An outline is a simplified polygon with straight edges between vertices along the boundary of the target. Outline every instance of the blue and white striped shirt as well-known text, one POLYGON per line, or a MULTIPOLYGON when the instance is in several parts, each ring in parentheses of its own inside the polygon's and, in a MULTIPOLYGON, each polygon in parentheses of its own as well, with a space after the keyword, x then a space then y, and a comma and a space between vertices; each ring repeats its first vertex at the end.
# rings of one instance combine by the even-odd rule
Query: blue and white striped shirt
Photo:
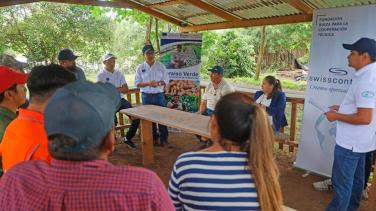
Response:
POLYGON ((168 190, 170 195, 177 210, 260 210, 255 182, 250 173, 248 165, 248 155, 244 152, 188 152, 179 156, 174 166, 168 190))

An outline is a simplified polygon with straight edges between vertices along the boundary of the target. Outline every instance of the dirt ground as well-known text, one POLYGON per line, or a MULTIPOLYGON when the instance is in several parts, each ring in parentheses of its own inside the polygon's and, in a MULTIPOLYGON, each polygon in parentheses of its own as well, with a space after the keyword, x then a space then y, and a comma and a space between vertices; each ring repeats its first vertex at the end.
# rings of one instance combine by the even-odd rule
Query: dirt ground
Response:
MULTIPOLYGON (((332 193, 327 193, 315 191, 312 187, 312 183, 323 179, 324 178, 313 174, 306 177, 301 177, 305 172, 301 170, 293 168, 292 164, 295 159, 295 153, 288 153, 288 149, 276 151, 277 155, 277 160, 281 175, 280 179, 285 205, 301 211, 319 211, 324 210, 326 206, 332 197, 332 193)), ((196 151, 200 149, 201 144, 199 143, 194 135, 183 133, 175 132, 170 134, 168 147, 154 147, 155 164, 147 167, 149 169, 157 173, 167 187, 172 167, 177 156, 188 151, 196 151)), ((138 147, 137 149, 131 149, 124 144, 120 143, 116 145, 115 151, 110 158, 110 161, 115 164, 124 164, 136 166, 142 166, 142 157, 139 138, 135 138, 134 141, 138 147)), ((363 201, 361 206, 360 211, 371 211, 367 201, 363 201)))

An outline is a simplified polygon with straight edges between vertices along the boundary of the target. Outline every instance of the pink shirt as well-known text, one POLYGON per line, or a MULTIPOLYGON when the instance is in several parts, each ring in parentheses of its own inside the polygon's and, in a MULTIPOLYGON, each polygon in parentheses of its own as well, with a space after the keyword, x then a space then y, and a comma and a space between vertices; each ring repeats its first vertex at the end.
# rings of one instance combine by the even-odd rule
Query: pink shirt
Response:
POLYGON ((115 166, 108 162, 102 160, 88 161, 66 161, 53 159, 50 165, 43 161, 27 161, 15 166, 6 173, 0 180, 0 199, 1 209, 8 210, 164 210, 162 211, 175 210, 164 186, 156 174, 148 170, 136 167, 126 166, 115 166))

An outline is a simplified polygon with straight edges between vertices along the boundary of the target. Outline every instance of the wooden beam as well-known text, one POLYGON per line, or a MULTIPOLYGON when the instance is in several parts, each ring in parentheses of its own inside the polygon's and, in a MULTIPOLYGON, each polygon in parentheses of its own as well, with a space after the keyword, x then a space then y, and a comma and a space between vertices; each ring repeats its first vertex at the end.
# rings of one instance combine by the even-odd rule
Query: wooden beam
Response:
POLYGON ((313 13, 313 9, 303 2, 304 1, 298 0, 288 0, 287 3, 301 12, 305 14, 311 14, 313 13))
POLYGON ((178 4, 184 3, 184 0, 172 0, 170 1, 162 2, 149 5, 147 5, 148 7, 155 8, 170 6, 178 4))
POLYGON ((180 26, 185 24, 187 23, 181 20, 180 20, 168 15, 166 15, 154 9, 150 8, 147 7, 141 4, 128 0, 103 1, 95 0, 42 0, 48 2, 61 3, 65 3, 83 5, 100 6, 105 7, 109 7, 126 8, 135 9, 140 11, 151 15, 155 17, 180 26))
POLYGON ((224 10, 212 5, 202 1, 203 0, 184 0, 184 1, 201 9, 215 15, 224 19, 224 20, 231 21, 235 21, 240 20, 242 19, 224 10))
POLYGON ((14 5, 25 4, 29 3, 40 2, 37 0, 1 0, 0 3, 0 7, 12 6, 14 5))
POLYGON ((252 27, 257 26, 272 25, 283 24, 292 23, 307 22, 312 21, 312 14, 301 14, 299 15, 292 15, 288 16, 276 17, 260 19, 245 20, 237 21, 233 21, 217 23, 201 25, 184 27, 180 27, 179 30, 181 32, 193 32, 209 30, 225 29, 232 28, 237 28, 252 27))

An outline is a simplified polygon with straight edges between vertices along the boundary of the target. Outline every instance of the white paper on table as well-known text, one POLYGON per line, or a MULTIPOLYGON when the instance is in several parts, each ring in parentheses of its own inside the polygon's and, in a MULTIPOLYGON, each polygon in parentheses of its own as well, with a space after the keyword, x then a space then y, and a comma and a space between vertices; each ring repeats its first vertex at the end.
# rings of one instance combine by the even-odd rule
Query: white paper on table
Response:
POLYGON ((309 99, 309 103, 324 113, 328 112, 329 110, 330 112, 330 108, 328 108, 328 107, 321 104, 311 98, 309 99))

